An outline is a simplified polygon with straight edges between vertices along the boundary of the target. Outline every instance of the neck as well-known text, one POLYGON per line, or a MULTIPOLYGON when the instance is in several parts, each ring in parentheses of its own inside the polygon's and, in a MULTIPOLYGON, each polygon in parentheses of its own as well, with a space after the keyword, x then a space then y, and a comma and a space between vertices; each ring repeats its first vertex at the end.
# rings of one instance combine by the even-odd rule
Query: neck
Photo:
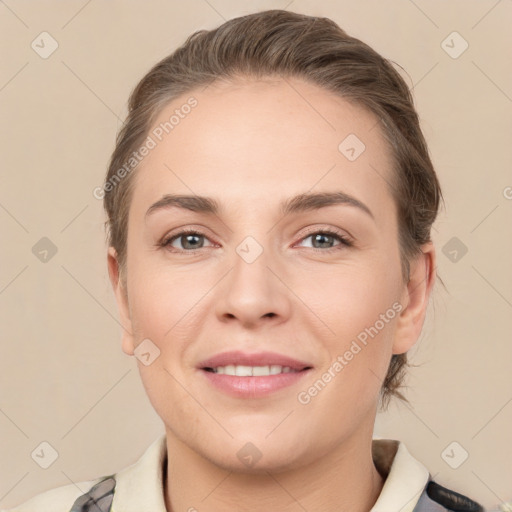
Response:
POLYGON ((212 512, 268 510, 279 510, 285 512, 304 510, 311 512, 349 510, 353 512, 369 512, 380 495, 384 482, 374 465, 371 453, 372 436, 357 435, 332 450, 326 455, 305 466, 291 470, 279 472, 261 470, 257 473, 239 473, 221 468, 189 448, 167 431, 167 468, 164 487, 167 512, 189 511, 212 512))

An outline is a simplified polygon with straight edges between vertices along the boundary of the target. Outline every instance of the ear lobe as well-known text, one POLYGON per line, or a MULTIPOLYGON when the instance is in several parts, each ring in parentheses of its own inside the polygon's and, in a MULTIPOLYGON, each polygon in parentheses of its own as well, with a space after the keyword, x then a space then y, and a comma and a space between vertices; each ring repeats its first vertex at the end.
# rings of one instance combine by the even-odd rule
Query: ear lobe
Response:
POLYGON ((119 311, 122 328, 122 350, 128 355, 133 355, 135 346, 134 343, 132 326, 128 301, 127 293, 120 277, 120 272, 116 250, 112 247, 109 247, 107 257, 107 261, 109 276, 112 285, 119 311))
POLYGON ((419 337, 424 323, 430 295, 435 281, 436 273, 436 257, 434 243, 430 242, 422 246, 422 253, 415 258, 411 263, 410 280, 404 287, 401 303, 403 307, 396 325, 396 330, 392 353, 395 354, 401 354, 407 352, 415 344, 419 337))

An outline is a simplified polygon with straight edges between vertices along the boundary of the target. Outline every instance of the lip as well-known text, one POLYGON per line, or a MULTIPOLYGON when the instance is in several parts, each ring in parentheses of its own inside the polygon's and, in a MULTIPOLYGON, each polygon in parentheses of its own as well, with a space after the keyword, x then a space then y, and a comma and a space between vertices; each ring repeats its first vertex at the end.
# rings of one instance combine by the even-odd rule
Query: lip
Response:
POLYGON ((298 383, 307 375, 311 373, 312 369, 307 369, 296 372, 284 373, 267 376, 258 376, 244 377, 213 373, 202 369, 198 371, 207 379, 207 381, 220 391, 234 397, 247 399, 264 397, 280 390, 298 383))
POLYGON ((264 397, 279 390, 297 383, 312 372, 313 365, 281 354, 271 352, 247 353, 240 351, 231 351, 218 354, 200 363, 197 368, 210 384, 219 390, 231 396, 238 398, 255 398, 264 397), (245 377, 214 373, 205 369, 229 365, 260 366, 277 365, 291 368, 295 372, 284 373, 266 376, 251 376, 245 377))
POLYGON ((197 367, 200 369, 231 365, 257 366, 278 365, 285 367, 289 367, 294 370, 299 371, 308 368, 312 368, 313 365, 307 362, 301 361, 282 354, 271 352, 248 353, 240 351, 230 351, 218 354, 201 362, 197 367))

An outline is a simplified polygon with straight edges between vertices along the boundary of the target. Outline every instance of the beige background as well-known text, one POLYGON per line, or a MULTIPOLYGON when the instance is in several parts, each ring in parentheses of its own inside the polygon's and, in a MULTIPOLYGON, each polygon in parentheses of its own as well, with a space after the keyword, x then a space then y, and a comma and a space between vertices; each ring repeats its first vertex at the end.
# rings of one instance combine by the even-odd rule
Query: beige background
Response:
POLYGON ((46 489, 112 473, 135 461, 164 428, 142 389, 135 361, 121 352, 117 311, 106 268, 102 204, 91 195, 94 188, 101 185, 130 90, 154 62, 168 54, 194 30, 217 27, 224 19, 269 8, 280 8, 333 18, 340 26, 407 70, 427 140, 444 190, 446 206, 435 225, 434 238, 438 248, 438 270, 449 290, 437 286, 423 335, 413 351, 412 361, 420 367, 410 369, 408 397, 414 408, 396 403, 377 418, 376 435, 404 440, 410 452, 427 466, 438 482, 473 497, 489 508, 512 499, 512 414, 511 339, 512 287, 511 252, 512 166, 512 78, 510 67, 512 0, 413 1, 275 1, 194 0, 188 1, 7 1, 0 1, 0 30, 2 61, 0 70, 1 144, 0 224, 2 234, 0 276, 1 346, 0 369, 0 508, 13 506, 46 489), (41 469, 30 456, 43 440, 49 442, 60 455, 48 469, 41 469), (30 45, 45 30, 58 42, 58 49, 45 60, 30 45), (57 254, 42 263, 31 250, 43 236, 57 246, 57 254), (454 236, 469 249, 454 262, 442 250, 454 236), (441 44, 455 30, 470 46, 456 59, 443 49, 460 50, 464 41, 454 37, 441 44), (465 449, 470 457, 455 470, 446 463, 461 460, 465 449), (440 455, 454 440, 458 443, 449 459, 440 455))

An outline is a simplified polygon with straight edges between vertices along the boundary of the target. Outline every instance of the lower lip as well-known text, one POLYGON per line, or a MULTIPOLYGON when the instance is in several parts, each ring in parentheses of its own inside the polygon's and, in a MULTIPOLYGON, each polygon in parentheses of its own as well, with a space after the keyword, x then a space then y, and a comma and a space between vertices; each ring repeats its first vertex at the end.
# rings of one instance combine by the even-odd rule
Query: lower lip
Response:
POLYGON ((310 374, 311 369, 303 370, 299 372, 292 372, 266 376, 259 376, 245 377, 220 374, 200 369, 201 373, 208 379, 210 383, 218 389, 232 396, 243 398, 254 398, 263 397, 279 390, 297 383, 306 376, 310 374))

